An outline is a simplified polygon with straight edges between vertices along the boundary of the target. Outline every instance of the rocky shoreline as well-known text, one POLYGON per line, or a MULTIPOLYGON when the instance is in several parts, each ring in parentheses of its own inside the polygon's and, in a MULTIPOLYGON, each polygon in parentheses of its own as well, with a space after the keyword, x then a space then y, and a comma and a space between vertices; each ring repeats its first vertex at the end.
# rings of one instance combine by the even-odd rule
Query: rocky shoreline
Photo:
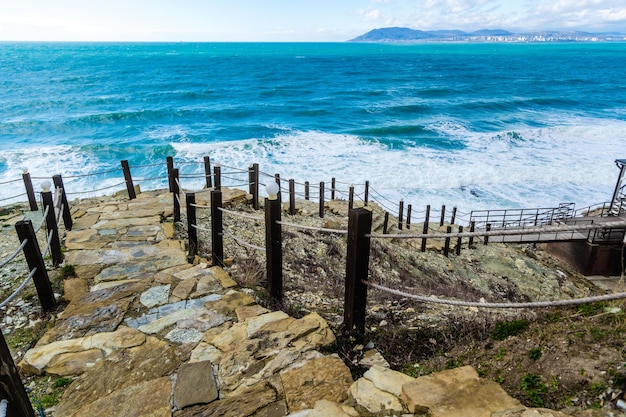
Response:
MULTIPOLYGON (((431 242, 428 252, 421 253, 414 242, 380 240, 372 243, 371 281, 417 294, 466 300, 509 301, 547 300, 579 297, 606 291, 570 268, 532 246, 478 245, 472 249, 464 248, 460 255, 442 256, 440 242, 431 242)), ((500 311, 496 318, 474 308, 451 308, 399 299, 388 294, 373 290, 369 293, 366 345, 343 339, 337 349, 338 354, 349 367, 355 381, 364 376, 368 368, 360 363, 376 349, 393 369, 403 369, 411 361, 414 377, 426 375, 435 362, 447 355, 439 338, 441 328, 448 328, 454 323, 460 328, 467 324, 469 333, 477 331, 473 326, 482 325, 484 333, 490 331, 497 321, 525 318, 535 319, 539 312, 500 311), (415 346, 420 352, 402 350, 392 343, 403 339, 413 342, 418 333, 424 334, 429 346, 415 346), (406 353, 417 355, 408 363, 406 353)), ((341 235, 323 234, 284 227, 284 254, 285 302, 282 308, 297 320, 319 314, 341 340, 345 240, 341 235)), ((228 234, 225 240, 225 255, 229 258, 225 270, 240 285, 250 289, 250 294, 262 305, 264 301, 263 292, 264 254, 234 241, 228 234)), ((42 321, 43 316, 31 289, 30 295, 17 298, 0 313, 3 332, 6 336, 37 334, 51 325, 42 321)), ((318 227, 341 229, 347 227, 347 202, 329 202, 324 220, 316 216, 317 208, 302 201, 297 216, 283 215, 283 221, 318 227)), ((257 246, 264 246, 263 221, 225 215, 226 230, 238 238, 257 246)), ((2 218, 0 253, 4 256, 13 252, 18 244, 11 225, 21 218, 24 207, 6 208, 2 218)), ((607 361, 574 365, 600 379, 602 370, 594 371, 593 367, 609 367, 608 360, 615 361, 611 368, 621 373, 625 364, 617 349, 617 357, 614 351, 604 350, 607 361)), ((614 406, 625 387, 609 386, 603 394, 608 400, 603 414, 581 414, 586 406, 582 404, 570 415, 621 416, 614 406)), ((14 288, 26 269, 23 261, 17 259, 2 270, 2 286, 14 288)), ((250 209, 248 195, 234 191, 228 198, 226 208, 255 217, 263 214, 250 209)), ((81 200, 81 204, 90 206, 125 204, 128 199, 118 196, 81 200)), ((201 231, 201 249, 197 263, 208 257, 207 246, 211 239, 201 231)), ((16 345, 15 354, 18 361, 36 341, 31 338, 27 343, 16 345)), ((184 227, 173 227, 181 239, 185 239, 184 227)), ((168 214, 162 218, 166 224, 171 221, 168 214)), ((567 365, 560 370, 566 372, 567 365)))

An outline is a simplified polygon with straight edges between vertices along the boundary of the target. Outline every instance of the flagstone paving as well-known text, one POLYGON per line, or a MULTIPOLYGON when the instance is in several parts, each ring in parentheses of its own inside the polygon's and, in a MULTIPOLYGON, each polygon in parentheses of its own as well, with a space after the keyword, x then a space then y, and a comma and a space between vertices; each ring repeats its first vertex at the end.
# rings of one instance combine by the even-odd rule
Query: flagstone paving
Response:
MULTIPOLYGON (((208 416, 299 416, 419 415, 428 411, 430 415, 490 416, 492 412, 502 416, 522 416, 527 410, 495 384, 485 384, 470 366, 426 379, 415 379, 386 368, 384 359, 375 351, 366 355, 372 368, 355 383, 348 368, 337 355, 322 353, 335 343, 335 337, 325 320, 314 312, 297 320, 281 311, 270 311, 256 303, 250 291, 239 287, 222 268, 201 261, 194 265, 188 263, 183 243, 173 238, 171 195, 166 192, 146 192, 138 195, 137 200, 112 199, 96 204, 82 203, 73 208, 74 228, 65 235, 66 263, 74 266, 77 276, 65 282, 64 296, 68 304, 36 346, 28 351, 19 365, 24 373, 55 375, 74 378, 53 411, 55 417, 132 416, 175 417, 208 416), (440 387, 452 387, 468 394, 456 402, 454 394, 440 387), (473 393, 480 398, 479 408, 470 405, 473 393)), ((533 416, 559 416, 538 410, 533 416)))

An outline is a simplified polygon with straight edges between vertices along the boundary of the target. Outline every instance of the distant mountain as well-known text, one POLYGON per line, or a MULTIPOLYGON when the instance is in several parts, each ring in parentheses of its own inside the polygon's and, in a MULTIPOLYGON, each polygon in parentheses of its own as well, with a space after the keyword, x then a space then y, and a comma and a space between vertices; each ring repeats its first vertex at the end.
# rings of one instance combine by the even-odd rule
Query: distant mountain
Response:
POLYGON ((603 33, 571 32, 549 31, 525 33, 515 33, 500 29, 482 29, 470 33, 459 30, 445 30, 425 31, 399 27, 391 27, 372 30, 349 41, 350 42, 448 42, 456 41, 475 42, 592 42, 615 41, 626 41, 626 34, 618 33, 603 33))

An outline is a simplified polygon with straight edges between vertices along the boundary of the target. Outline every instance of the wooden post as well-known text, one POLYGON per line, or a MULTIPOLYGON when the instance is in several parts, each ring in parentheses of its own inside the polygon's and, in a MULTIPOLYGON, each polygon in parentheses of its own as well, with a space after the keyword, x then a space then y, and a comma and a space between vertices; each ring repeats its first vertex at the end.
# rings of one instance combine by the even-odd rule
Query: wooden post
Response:
POLYGON ((276 173, 274 177, 276 182, 278 186, 278 199, 282 201, 281 189, 281 185, 280 174, 278 173, 276 173))
MULTIPOLYGON (((422 233, 427 235, 429 227, 430 209, 430 205, 427 205, 426 209, 424 225, 423 224, 423 229, 422 233)), ((421 245, 421 252, 425 252, 426 250, 427 239, 426 238, 422 238, 421 245)))
POLYGON ((136 195, 131 174, 129 164, 127 160, 122 160, 121 163, 123 171, 129 198, 131 200, 136 198, 136 195))
POLYGON ((212 187, 212 183, 213 183, 212 179, 212 175, 210 157, 208 156, 204 156, 204 160, 205 178, 205 184, 207 189, 212 187))
POLYGON ((387 234, 388 232, 389 213, 390 212, 385 212, 383 228, 383 234, 387 234))
POLYGON ((8 403, 6 411, 6 416, 25 417, 35 417, 32 405, 29 399, 16 367, 5 339, 0 328, 0 366, 2 370, 0 373, 0 399, 6 399, 8 403))
POLYGON ((349 210, 353 209, 354 205, 354 187, 352 184, 349 188, 349 210))
POLYGON ((251 164, 248 168, 248 178, 249 194, 253 194, 254 175, 253 171, 253 167, 251 164))
POLYGON ((362 282, 368 280, 370 245, 370 237, 372 222, 372 212, 364 208, 357 208, 349 211, 349 217, 346 262, 346 275, 344 309, 344 329, 349 332, 355 332, 361 339, 365 334, 365 320, 367 296, 367 285, 362 282))
POLYGON ((446 209, 445 205, 442 205, 441 212, 440 223, 440 227, 444 225, 445 221, 445 213, 446 209))
POLYGON ((224 260, 223 251, 223 214, 221 210, 222 206, 222 190, 217 188, 211 191, 211 217, 212 263, 213 266, 217 266, 224 267, 223 258, 224 260))
POLYGON ((364 205, 366 206, 368 205, 369 195, 369 181, 365 181, 364 199, 364 205))
POLYGON ((173 203, 173 218, 174 222, 178 222, 181 220, 180 199, 180 194, 178 178, 179 173, 177 169, 173 169, 171 175, 172 181, 173 203))
POLYGON ((306 200, 308 201, 310 198, 310 186, 309 181, 305 181, 304 189, 305 199, 306 200))
POLYGON ((63 213, 62 213, 64 225, 66 230, 71 230, 73 226, 73 222, 69 205, 62 178, 60 174, 58 174, 53 176, 53 182, 56 188, 61 189, 61 201, 63 205, 63 213))
POLYGON ((221 188, 221 169, 220 165, 215 165, 214 168, 214 188, 218 190, 222 189, 221 188))
POLYGON ((167 155, 166 159, 167 171, 167 175, 169 187, 169 192, 173 192, 174 190, 172 182, 173 182, 172 172, 174 168, 174 166, 173 157, 167 155))
MULTIPOLYGON (((473 245, 474 236, 470 236, 468 242, 468 248, 471 248, 473 245)), ((474 232, 475 230, 475 221, 471 221, 470 224, 470 232, 474 232)))
POLYGON ((282 305, 283 289, 282 262, 282 226, 278 223, 281 219, 281 202, 279 194, 275 199, 265 198, 265 218, 266 240, 266 259, 267 281, 267 289, 269 297, 276 302, 282 305))
POLYGON ((260 207, 259 198, 259 164, 255 162, 252 166, 253 171, 253 175, 252 179, 253 183, 252 189, 253 209, 258 211, 260 207))
POLYGON ((399 205, 398 224, 398 229, 402 231, 403 225, 404 205, 404 200, 400 200, 399 205))
MULTIPOLYGON (((489 236, 485 235, 484 238, 484 245, 488 245, 489 236)), ((488 233, 491 229, 491 225, 490 223, 486 225, 486 230, 488 233)))
POLYGON ((324 217, 325 201, 325 188, 324 190, 325 185, 324 182, 320 182, 319 189, 319 217, 322 218, 324 217))
POLYGON ((331 180, 331 201, 335 199, 335 194, 336 180, 334 176, 331 180))
POLYGON ((197 253, 198 243, 198 238, 196 226, 197 224, 196 208, 196 204, 195 193, 187 193, 186 196, 187 225, 188 235, 188 261, 192 263, 194 258, 197 253))
POLYGON ((26 170, 22 175, 26 191, 28 198, 31 211, 37 211, 38 207, 30 175, 26 170))
POLYGON ((50 252, 53 266, 57 267, 62 263, 63 259, 60 242, 52 193, 50 190, 41 192, 41 196, 43 203, 44 211, 48 208, 46 219, 46 229, 48 234, 52 234, 50 241, 50 252))
POLYGON ((291 215, 295 215, 296 213, 295 189, 295 183, 294 179, 290 179, 289 182, 289 214, 291 215))
MULTIPOLYGON (((445 239, 444 250, 444 254, 447 258, 449 256, 450 242, 451 241, 450 237, 446 237, 445 239)), ((447 234, 450 234, 452 230, 452 228, 451 226, 447 226, 446 231, 447 234)))
POLYGON ((27 242, 23 249, 24 255, 30 272, 36 268, 33 279, 42 307, 44 311, 52 311, 56 306, 56 300, 49 279, 48 275, 36 237, 31 220, 20 220, 15 225, 16 230, 20 243, 27 239, 27 242))
POLYGON ((412 206, 410 203, 407 208, 406 229, 410 229, 411 221, 412 210, 412 206))
POLYGON ((455 224, 456 217, 457 211, 457 207, 453 207, 451 218, 450 224, 453 225, 455 224))
MULTIPOLYGON (((461 252, 462 242, 462 237, 459 236, 457 241, 456 248, 456 255, 459 256, 461 252)), ((460 233, 462 233, 464 229, 464 227, 463 226, 459 226, 458 231, 460 233)))

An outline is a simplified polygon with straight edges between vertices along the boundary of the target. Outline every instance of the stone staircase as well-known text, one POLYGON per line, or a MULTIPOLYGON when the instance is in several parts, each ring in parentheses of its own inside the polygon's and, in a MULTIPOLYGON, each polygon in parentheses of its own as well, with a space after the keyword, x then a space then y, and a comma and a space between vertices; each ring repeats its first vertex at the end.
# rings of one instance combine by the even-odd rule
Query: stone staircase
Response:
POLYGON ((480 379, 472 368, 467 367, 415 379, 387 368, 379 352, 370 349, 362 365, 371 366, 362 378, 354 381, 349 369, 338 356, 325 353, 335 342, 335 337, 326 322, 315 312, 297 320, 281 311, 270 311, 256 304, 251 291, 238 286, 222 268, 205 263, 189 264, 182 243, 174 238, 174 226, 171 220, 171 195, 166 192, 144 192, 131 202, 121 197, 82 202, 73 207, 74 228, 65 235, 66 263, 74 266, 76 276, 65 280, 63 297, 67 305, 35 347, 29 350, 19 364, 22 372, 42 376, 51 375, 73 378, 56 407, 46 413, 58 417, 133 416, 172 417, 211 416, 291 416, 298 417, 395 415, 536 417, 565 415, 547 410, 529 410, 505 393, 498 384, 480 379))

